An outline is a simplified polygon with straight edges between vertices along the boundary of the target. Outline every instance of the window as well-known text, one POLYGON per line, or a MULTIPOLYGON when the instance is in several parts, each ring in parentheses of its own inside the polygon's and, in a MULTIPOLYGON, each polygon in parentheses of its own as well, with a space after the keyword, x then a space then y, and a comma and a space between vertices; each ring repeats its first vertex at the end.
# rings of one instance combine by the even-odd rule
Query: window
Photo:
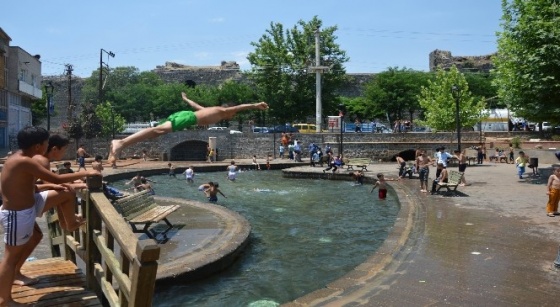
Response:
POLYGON ((20 72, 19 81, 26 81, 28 72, 27 71, 26 69, 21 69, 20 72))

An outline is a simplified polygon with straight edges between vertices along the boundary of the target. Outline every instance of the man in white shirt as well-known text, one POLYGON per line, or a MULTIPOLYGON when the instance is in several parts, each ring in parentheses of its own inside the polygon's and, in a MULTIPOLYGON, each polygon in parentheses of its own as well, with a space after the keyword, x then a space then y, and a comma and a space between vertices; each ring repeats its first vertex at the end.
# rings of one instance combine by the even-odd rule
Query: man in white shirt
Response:
POLYGON ((448 159, 452 158, 453 156, 447 152, 445 152, 445 147, 439 147, 437 153, 436 152, 437 163, 436 178, 438 178, 443 168, 447 168, 447 165, 448 159))

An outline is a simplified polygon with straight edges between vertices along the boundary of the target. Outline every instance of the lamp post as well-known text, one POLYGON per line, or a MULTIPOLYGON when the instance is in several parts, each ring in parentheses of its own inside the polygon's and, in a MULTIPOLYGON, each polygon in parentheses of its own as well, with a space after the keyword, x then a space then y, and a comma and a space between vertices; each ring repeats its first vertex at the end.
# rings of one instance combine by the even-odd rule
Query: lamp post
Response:
POLYGON ((52 99, 54 88, 54 84, 53 86, 52 81, 48 81, 48 83, 44 86, 47 97, 46 103, 47 117, 47 131, 51 132, 50 131, 50 115, 54 108, 54 103, 53 105, 52 99))
POLYGON ((340 136, 339 153, 342 158, 343 155, 343 140, 344 116, 346 112, 346 107, 344 104, 340 104, 338 105, 340 120, 340 136))
POLYGON ((115 124, 114 109, 113 105, 110 105, 111 109, 111 113, 112 129, 112 138, 114 141, 115 137, 115 124))
POLYGON ((103 53, 105 53, 110 57, 115 57, 115 55, 113 52, 104 50, 105 49, 100 49, 100 65, 99 78, 98 103, 100 104, 102 103, 103 95, 103 72, 104 64, 108 69, 108 64, 103 62, 103 53))
POLYGON ((457 134, 458 150, 461 151, 461 126, 459 112, 459 104, 460 100, 461 92, 460 88, 456 85, 453 85, 451 91, 452 89, 452 95, 455 100, 456 108, 456 124, 457 134))

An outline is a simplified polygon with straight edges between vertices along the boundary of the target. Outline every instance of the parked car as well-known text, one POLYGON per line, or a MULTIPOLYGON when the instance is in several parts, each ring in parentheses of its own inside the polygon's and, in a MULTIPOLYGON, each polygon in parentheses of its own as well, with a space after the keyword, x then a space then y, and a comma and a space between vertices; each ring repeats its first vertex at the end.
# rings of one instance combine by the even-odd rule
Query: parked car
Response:
POLYGON ((276 125, 278 126, 270 127, 268 129, 268 133, 279 133, 283 132, 288 133, 299 133, 299 130, 296 128, 290 125, 276 125))
POLYGON ((266 127, 253 127, 253 133, 268 133, 268 128, 266 127))
MULTIPOLYGON (((553 129, 551 123, 549 122, 542 122, 542 130, 545 131, 551 131, 553 129)), ((540 129, 538 124, 535 124, 534 128, 535 130, 533 131, 541 131, 538 129, 540 129)))
MULTIPOLYGON (((293 127, 297 128, 300 134, 301 133, 316 133, 316 126, 315 124, 305 123, 300 123, 296 124, 293 124, 293 127)), ((321 130, 324 132, 329 132, 326 130, 321 130)))
POLYGON ((208 130, 211 131, 225 131, 229 129, 226 127, 222 127, 216 126, 214 127, 209 127, 208 130))
POLYGON ((229 131, 230 134, 242 134, 242 132, 237 130, 231 129, 230 129, 226 127, 214 126, 216 127, 209 127, 208 130, 211 131, 229 131))

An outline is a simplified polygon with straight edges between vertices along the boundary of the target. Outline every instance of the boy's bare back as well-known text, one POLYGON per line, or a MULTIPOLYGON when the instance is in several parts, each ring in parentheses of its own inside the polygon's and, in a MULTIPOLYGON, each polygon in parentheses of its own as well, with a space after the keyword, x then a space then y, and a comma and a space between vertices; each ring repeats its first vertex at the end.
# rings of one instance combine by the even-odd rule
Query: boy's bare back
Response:
POLYGON ((99 172, 93 171, 78 173, 59 175, 53 173, 36 160, 18 151, 7 159, 2 170, 2 176, 0 180, 4 209, 18 211, 30 208, 35 204, 35 188, 36 180, 39 178, 52 183, 63 183, 71 181, 87 175, 99 175, 99 172))
POLYGON ((24 156, 20 150, 9 157, 4 164, 0 183, 2 192, 3 204, 3 208, 7 210, 15 210, 17 211, 31 208, 35 202, 34 198, 37 169, 42 167, 38 162, 27 156, 24 156))

